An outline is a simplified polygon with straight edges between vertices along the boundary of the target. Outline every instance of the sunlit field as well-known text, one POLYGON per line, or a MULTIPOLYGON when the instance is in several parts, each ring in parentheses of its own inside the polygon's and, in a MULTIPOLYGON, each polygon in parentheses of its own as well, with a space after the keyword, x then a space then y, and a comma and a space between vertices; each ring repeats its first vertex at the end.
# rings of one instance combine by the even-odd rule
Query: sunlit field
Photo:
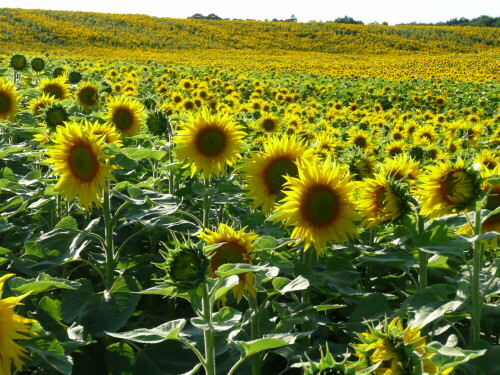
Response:
POLYGON ((152 375, 313 374, 433 375, 460 374, 500 374, 500 281, 498 239, 500 232, 500 34, 498 28, 360 25, 316 23, 173 19, 128 15, 0 9, 0 370, 0 374, 152 375))

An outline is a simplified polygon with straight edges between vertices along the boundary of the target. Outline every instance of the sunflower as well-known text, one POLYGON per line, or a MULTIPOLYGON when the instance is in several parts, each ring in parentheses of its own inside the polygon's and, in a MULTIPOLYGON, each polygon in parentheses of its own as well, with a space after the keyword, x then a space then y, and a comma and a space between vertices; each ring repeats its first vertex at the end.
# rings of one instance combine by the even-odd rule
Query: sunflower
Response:
POLYGON ((255 198, 253 204, 254 208, 261 206, 265 213, 269 213, 272 211, 276 197, 282 192, 285 181, 285 176, 298 177, 298 169, 297 165, 300 161, 305 160, 312 161, 312 151, 306 149, 303 142, 298 140, 294 135, 290 136, 285 135, 269 137, 264 144, 264 152, 255 152, 251 153, 250 165, 242 169, 245 174, 247 195, 255 198))
POLYGON ((426 338, 421 335, 421 331, 419 327, 407 326, 405 329, 400 319, 397 317, 390 322, 377 327, 369 326, 369 330, 357 335, 361 343, 353 345, 355 351, 354 355, 360 358, 358 370, 363 369, 375 364, 381 363, 372 374, 377 375, 401 375, 419 373, 424 373, 430 375, 445 375, 453 371, 453 367, 445 370, 439 369, 437 365, 432 362, 432 356, 435 354, 428 349, 426 342, 426 338), (419 354, 410 356, 406 353, 414 353, 419 354))
POLYGON ((39 83, 39 88, 42 92, 54 97, 56 99, 62 100, 68 98, 70 95, 70 90, 69 86, 66 82, 66 76, 63 75, 59 77, 50 79, 44 79, 39 83))
POLYGON ((414 131, 412 135, 414 140, 416 144, 421 145, 426 145, 434 143, 437 140, 438 134, 434 126, 430 124, 424 124, 424 125, 417 127, 414 131))
POLYGON ((358 196, 357 203, 357 207, 364 218, 362 225, 367 228, 371 228, 383 222, 392 222, 400 218, 408 209, 408 204, 405 198, 405 185, 400 183, 396 180, 388 178, 384 175, 375 173, 373 178, 364 179, 361 183, 357 191, 358 196))
POLYGON ((390 142, 385 146, 385 150, 388 155, 392 157, 403 153, 409 149, 409 147, 408 143, 404 140, 395 140, 390 142))
MULTIPOLYGON (((21 300, 26 297, 29 293, 15 297, 8 297, 0 300, 0 367, 2 375, 11 375, 12 364, 16 368, 17 372, 21 372, 23 363, 22 358, 29 358, 26 353, 26 350, 17 344, 14 340, 28 339, 36 333, 31 330, 28 325, 36 322, 36 320, 26 318, 17 314, 13 310, 14 306, 22 305, 21 300)), ((15 274, 6 274, 0 278, 0 294, 3 289, 6 280, 15 274)))
MULTIPOLYGON (((208 268, 211 273, 210 277, 216 277, 215 271, 223 264, 232 263, 240 263, 251 264, 255 256, 252 252, 254 247, 254 241, 257 239, 258 235, 252 232, 245 232, 246 227, 237 231, 222 222, 216 232, 206 229, 199 236, 209 244, 223 244, 208 254, 210 261, 210 265, 208 268)), ((233 294, 239 303, 246 289, 254 298, 256 294, 254 283, 255 277, 253 273, 250 272, 239 275, 239 283, 233 289, 233 294)))
MULTIPOLYGON (((490 182, 484 181, 481 187, 484 192, 488 194, 484 209, 492 211, 500 207, 500 184, 498 184, 492 188, 490 182)), ((482 224, 482 228, 481 233, 494 232, 500 232, 500 213, 496 213, 485 220, 482 224)), ((496 175, 500 175, 500 165, 497 165, 494 169, 489 169, 485 168, 481 170, 480 174, 482 178, 486 179, 491 176, 496 175)), ((459 234, 473 235, 472 227, 467 223, 456 232, 459 234)), ((494 237, 491 241, 492 246, 495 250, 498 245, 498 237, 494 237)))
POLYGON ((275 222, 281 220, 286 225, 295 225, 290 237, 298 239, 298 243, 305 241, 305 251, 313 245, 318 255, 322 255, 326 250, 327 243, 333 240, 338 243, 344 242, 356 234, 356 226, 354 222, 358 217, 352 197, 352 193, 354 189, 354 183, 350 181, 352 176, 346 173, 346 169, 331 161, 329 156, 321 166, 316 162, 312 163, 301 163, 298 170, 299 174, 298 178, 286 176, 285 188, 284 192, 285 196, 281 201, 282 205, 275 207, 273 217, 275 222))
POLYGON ((370 140, 371 137, 369 132, 365 130, 360 129, 356 127, 353 127, 349 132, 349 138, 348 142, 353 145, 363 150, 367 151, 371 150, 373 146, 370 140))
POLYGON ((496 168, 496 167, 500 165, 500 152, 492 150, 483 149, 480 153, 476 155, 475 162, 479 163, 480 169, 487 169, 491 170, 496 168))
POLYGON ((86 82, 81 84, 79 89, 76 94, 77 100, 79 104, 83 107, 90 108, 96 107, 98 104, 98 90, 96 86, 88 82, 86 82))
POLYGON ((54 97, 49 94, 43 92, 41 97, 32 99, 28 104, 28 108, 32 110, 32 111, 35 116, 40 115, 45 107, 49 107, 55 104, 56 100, 54 97))
POLYGON ((278 131, 280 126, 279 120, 274 116, 272 114, 264 113, 266 114, 262 115, 258 122, 258 128, 268 133, 270 133, 278 131))
POLYGON ((85 119, 82 124, 88 132, 100 136, 104 136, 104 142, 107 144, 113 143, 120 147, 123 146, 123 141, 122 143, 121 135, 114 126, 109 123, 104 123, 102 124, 97 121, 93 123, 85 119))
POLYGON ((440 162, 436 165, 427 167, 426 173, 420 176, 421 184, 417 185, 415 193, 420 197, 421 203, 420 215, 429 215, 430 219, 445 215, 450 214, 454 211, 459 212, 463 210, 475 201, 477 189, 479 188, 477 174, 469 168, 466 168, 463 160, 459 158, 456 163, 444 162, 440 162))
POLYGON ((378 173, 388 178, 391 178, 400 181, 408 183, 417 179, 420 172, 419 170, 420 162, 415 160, 406 153, 401 153, 392 158, 385 158, 382 163, 378 164, 378 173))
POLYGON ((76 122, 67 122, 64 127, 58 126, 56 132, 52 138, 55 144, 47 149, 48 163, 53 164, 54 174, 60 173, 61 177, 56 185, 55 190, 67 196, 68 201, 78 197, 80 205, 90 210, 93 202, 100 207, 102 191, 107 189, 106 179, 115 179, 111 173, 113 166, 104 162, 112 157, 104 153, 105 144, 103 135, 89 131, 89 127, 76 122))
POLYGON ((108 103, 108 110, 106 114, 105 119, 116 127, 117 130, 124 136, 131 136, 139 133, 145 120, 145 114, 143 105, 138 101, 129 97, 111 97, 108 103))
POLYGON ((174 137, 174 142, 176 145, 175 153, 180 160, 187 160, 186 167, 191 165, 191 176, 193 176, 199 171, 203 171, 204 178, 207 179, 214 173, 220 175, 224 170, 226 165, 233 165, 240 156, 239 151, 244 145, 243 137, 246 135, 241 125, 237 124, 226 114, 220 114, 212 115, 206 107, 201 112, 191 115, 189 120, 174 137))
POLYGON ((17 92, 13 83, 0 79, 0 119, 9 120, 13 120, 15 116, 19 109, 19 96, 17 92))
POLYGON ((52 105, 43 108, 44 118, 46 124, 48 128, 55 129, 59 125, 64 125, 65 122, 69 120, 69 116, 67 110, 61 105, 57 104, 57 100, 52 105))

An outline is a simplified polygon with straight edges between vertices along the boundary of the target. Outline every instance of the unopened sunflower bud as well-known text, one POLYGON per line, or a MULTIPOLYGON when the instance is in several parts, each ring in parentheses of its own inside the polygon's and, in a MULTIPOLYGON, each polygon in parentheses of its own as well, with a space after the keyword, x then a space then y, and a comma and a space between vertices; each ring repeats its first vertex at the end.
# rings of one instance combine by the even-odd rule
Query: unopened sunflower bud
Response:
POLYGON ((182 291, 188 291, 196 288, 204 281, 208 266, 210 262, 201 250, 189 247, 176 250, 170 252, 170 257, 168 264, 167 272, 172 284, 182 291))

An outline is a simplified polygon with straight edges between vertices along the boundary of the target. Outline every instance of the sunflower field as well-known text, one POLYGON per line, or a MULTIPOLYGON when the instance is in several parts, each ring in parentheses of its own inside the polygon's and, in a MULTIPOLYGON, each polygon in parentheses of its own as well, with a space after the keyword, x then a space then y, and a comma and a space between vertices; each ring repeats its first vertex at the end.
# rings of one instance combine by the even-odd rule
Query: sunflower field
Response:
POLYGON ((494 28, 357 25, 247 21, 174 20, 141 16, 11 9, 0 9, 0 230, 0 374, 150 375, 325 374, 421 375, 500 374, 500 266, 498 243, 500 232, 500 31, 494 28))

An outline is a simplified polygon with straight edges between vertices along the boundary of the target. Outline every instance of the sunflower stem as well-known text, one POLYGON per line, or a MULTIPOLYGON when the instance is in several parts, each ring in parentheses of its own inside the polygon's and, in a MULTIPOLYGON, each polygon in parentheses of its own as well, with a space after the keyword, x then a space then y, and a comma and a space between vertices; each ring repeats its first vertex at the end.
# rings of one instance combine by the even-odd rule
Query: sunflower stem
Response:
MULTIPOLYGON (((473 263, 471 279, 472 308, 471 315, 471 320, 472 324, 471 329, 471 337, 470 344, 472 344, 480 339, 481 316, 482 304, 482 299, 480 293, 480 275, 482 267, 482 260, 483 254, 481 241, 476 239, 473 245, 473 263)), ((481 216, 480 214, 481 210, 479 206, 475 212, 473 231, 475 236, 478 236, 481 232, 481 216)))
POLYGON ((106 259, 106 280, 105 289, 109 291, 114 282, 115 260, 114 253, 113 230, 113 221, 111 216, 110 201, 110 195, 107 189, 103 192, 103 203, 102 208, 105 227, 105 237, 104 235, 105 245, 104 247, 106 259))
MULTIPOLYGON (((427 276, 428 272, 428 266, 429 254, 418 249, 418 254, 419 270, 418 277, 419 289, 422 290, 426 288, 428 284, 428 280, 427 276)), ((424 217, 417 214, 417 234, 420 235, 424 232, 424 217)))
MULTIPOLYGON (((259 339, 260 335, 260 331, 259 320, 260 317, 258 304, 256 296, 254 296, 250 293, 247 294, 249 305, 253 312, 251 319, 251 341, 259 339)), ((259 352, 250 358, 250 364, 252 372, 252 375, 262 375, 262 357, 259 352)))
MULTIPOLYGON (((202 219, 203 228, 207 229, 209 224, 210 206, 210 197, 206 192, 203 196, 203 221, 202 219)), ((206 190, 208 190, 210 186, 210 179, 205 179, 205 186, 206 190)))
POLYGON ((207 327, 204 331, 205 364, 206 375, 216 375, 215 358, 215 337, 213 328, 212 323, 212 304, 208 288, 208 284, 206 282, 203 286, 202 307, 202 311, 203 317, 207 324, 207 327))

